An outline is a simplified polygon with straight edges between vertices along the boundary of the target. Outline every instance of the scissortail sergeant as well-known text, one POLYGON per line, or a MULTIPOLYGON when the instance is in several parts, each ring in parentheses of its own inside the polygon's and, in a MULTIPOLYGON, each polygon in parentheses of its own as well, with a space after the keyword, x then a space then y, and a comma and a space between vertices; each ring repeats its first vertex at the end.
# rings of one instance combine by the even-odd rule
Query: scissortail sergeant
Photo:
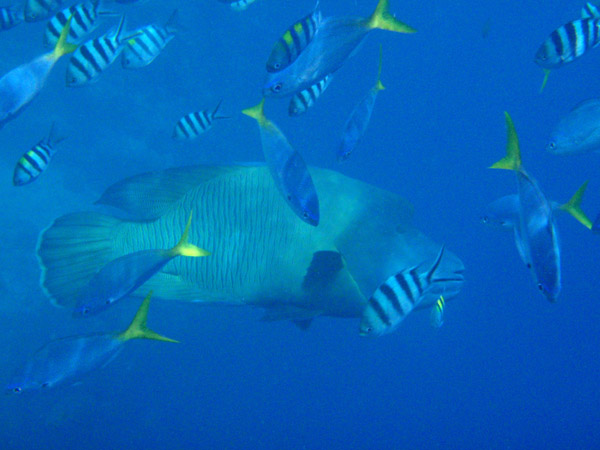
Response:
POLYGON ((290 116, 297 116, 304 113, 315 104, 316 100, 320 97, 329 85, 332 77, 329 75, 309 88, 302 91, 294 95, 294 96, 290 102, 288 111, 290 116))
POLYGON ((219 119, 224 119, 230 117, 218 115, 218 111, 222 101, 219 102, 213 111, 201 111, 189 113, 178 120, 173 132, 173 138, 177 140, 187 140, 196 138, 201 134, 209 130, 212 126, 213 121, 219 119))
POLYGON ((66 138, 57 136, 55 123, 53 124, 47 138, 41 141, 24 154, 17 163, 14 170, 13 179, 13 183, 16 187, 31 183, 35 180, 45 171, 51 160, 55 152, 54 146, 66 138))

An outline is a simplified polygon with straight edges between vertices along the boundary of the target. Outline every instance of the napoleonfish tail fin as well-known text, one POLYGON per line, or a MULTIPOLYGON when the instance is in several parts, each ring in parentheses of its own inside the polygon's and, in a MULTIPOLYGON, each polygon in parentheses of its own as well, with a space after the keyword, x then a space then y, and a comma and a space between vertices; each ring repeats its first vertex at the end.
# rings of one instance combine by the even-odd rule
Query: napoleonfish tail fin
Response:
POLYGON ((521 160, 519 143, 518 138, 514 124, 509 114, 505 111, 505 118, 507 130, 507 149, 506 156, 494 164, 489 168, 519 171, 521 168, 521 160))
POLYGON ((77 45, 73 44, 67 42, 67 38, 70 31, 70 27, 73 16, 72 14, 67 21, 65 25, 61 31, 59 38, 55 47, 52 53, 52 59, 56 61, 57 60, 64 55, 74 52, 77 48, 77 45))
POLYGON ((253 118, 258 121, 259 125, 263 126, 268 120, 264 114, 264 106, 265 100, 264 96, 260 103, 252 107, 244 109, 242 113, 248 116, 253 118))
POLYGON ((132 220, 143 221, 154 220, 161 216, 191 190, 202 184, 223 176, 226 176, 240 169, 240 166, 223 166, 219 167, 203 166, 190 166, 180 168, 166 169, 162 171, 144 173, 127 178, 114 184, 107 189, 96 203, 116 208, 128 214, 132 220))
POLYGON ((201 257, 211 255, 208 251, 200 248, 188 242, 188 237, 193 213, 191 211, 185 228, 181 238, 177 245, 170 250, 171 255, 176 256, 201 257))
POLYGON ((394 17, 389 11, 389 0, 379 0, 379 1, 375 10, 368 21, 368 26, 373 29, 375 28, 402 33, 415 33, 417 30, 408 25, 401 22, 394 17))
POLYGON ((120 255, 115 254, 114 247, 115 231, 122 221, 111 216, 89 212, 69 214, 58 218, 40 234, 37 245, 37 255, 41 270, 41 287, 54 305, 65 307, 75 307, 77 294, 104 265, 120 255))
POLYGON ((118 339, 125 342, 132 339, 148 339, 174 343, 179 343, 179 342, 170 338, 160 335, 147 327, 147 318, 152 291, 151 290, 145 298, 128 328, 117 336, 118 339))
POLYGON ((560 205, 560 209, 567 212, 573 216, 577 220, 587 228, 592 230, 592 223, 591 221, 584 212, 581 207, 582 199, 588 184, 586 180, 583 184, 576 192, 566 204, 560 205))
POLYGON ((377 91, 386 89, 385 88, 381 81, 382 61, 382 47, 380 44, 379 51, 379 61, 378 70, 377 81, 375 87, 377 91))
POLYGON ((220 107, 222 103, 222 99, 221 99, 216 106, 213 111, 211 115, 211 116, 213 120, 222 119, 227 119, 231 118, 230 116, 220 115, 218 113, 220 107))
POLYGON ((544 76, 542 84, 539 92, 542 93, 547 83, 551 70, 549 69, 543 69, 544 73, 544 76))

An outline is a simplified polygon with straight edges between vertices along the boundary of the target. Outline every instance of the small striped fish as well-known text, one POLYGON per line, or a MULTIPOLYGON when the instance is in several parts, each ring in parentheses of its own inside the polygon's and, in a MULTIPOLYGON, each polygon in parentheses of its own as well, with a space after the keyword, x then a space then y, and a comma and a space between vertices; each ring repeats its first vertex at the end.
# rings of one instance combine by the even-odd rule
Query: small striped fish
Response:
POLYGON ((588 18, 600 18, 600 10, 596 6, 591 3, 588 2, 582 9, 582 17, 583 19, 588 18))
POLYGON ((542 67, 546 69, 551 69, 559 67, 580 57, 588 50, 597 46, 600 42, 600 19, 594 18, 577 19, 564 25, 553 31, 540 47, 537 52, 535 58, 535 62, 542 67))
POLYGON ((197 138, 201 134, 209 130, 212 126, 213 121, 219 119, 225 119, 230 117, 217 115, 220 106, 222 101, 221 100, 213 111, 202 111, 190 113, 182 117, 177 123, 173 132, 173 138, 177 140, 189 140, 197 138))
POLYGON ((307 46, 313 38, 316 32, 321 19, 320 12, 317 11, 318 3, 314 11, 297 22, 288 28, 281 38, 276 42, 267 61, 266 66, 268 72, 277 72, 282 70, 291 64, 307 46))
POLYGON ((122 67, 128 69, 140 68, 149 65, 161 52, 172 39, 175 35, 175 25, 177 18, 177 10, 175 10, 164 26, 156 24, 152 24, 137 30, 141 34, 134 39, 130 40, 125 47, 122 54, 122 67))
POLYGON ((441 279, 434 279, 433 277, 443 257, 444 247, 442 247, 432 267, 425 273, 418 273, 419 266, 401 271, 386 280, 375 292, 369 300, 362 317, 360 328, 360 336, 377 336, 392 332, 413 309, 418 306, 423 296, 434 283, 442 281, 459 281, 463 279, 458 273, 456 280, 447 278, 441 279))
POLYGON ((46 140, 42 140, 28 151, 20 158, 15 167, 13 177, 13 185, 20 186, 31 183, 39 177, 45 170, 49 164, 55 152, 54 146, 66 138, 56 136, 56 128, 54 123, 46 140))
POLYGON ((123 42, 138 36, 137 32, 127 36, 123 36, 124 24, 125 20, 123 16, 115 32, 110 32, 97 38, 86 42, 76 50, 70 60, 67 70, 67 86, 79 86, 96 81, 103 71, 107 69, 115 60, 123 49, 123 42))
POLYGON ((63 0, 26 0, 24 8, 24 17, 25 21, 30 22, 40 21, 45 19, 49 17, 57 10, 61 7, 63 0))
POLYGON ((59 38, 61 32, 71 14, 73 17, 69 33, 68 42, 75 44, 81 43, 84 38, 95 30, 99 24, 98 16, 109 15, 114 15, 114 13, 98 11, 100 0, 93 0, 80 3, 64 9, 55 14, 47 24, 44 37, 44 45, 47 47, 54 47, 59 38))
POLYGON ((229 4, 232 9, 236 11, 242 11, 246 9, 251 4, 255 2, 255 0, 218 0, 222 3, 226 3, 229 4))
POLYGON ((443 294, 431 308, 430 318, 430 322, 433 328, 439 328, 443 325, 444 321, 444 317, 445 301, 443 294))
POLYGON ((6 30, 10 29, 23 22, 24 18, 23 12, 20 8, 14 7, 0 7, 0 30, 6 30))
POLYGON ((326 77, 309 88, 302 91, 294 95, 290 102, 288 112, 290 116, 298 116, 304 113, 315 104, 316 101, 329 85, 332 77, 331 75, 327 75, 326 77))

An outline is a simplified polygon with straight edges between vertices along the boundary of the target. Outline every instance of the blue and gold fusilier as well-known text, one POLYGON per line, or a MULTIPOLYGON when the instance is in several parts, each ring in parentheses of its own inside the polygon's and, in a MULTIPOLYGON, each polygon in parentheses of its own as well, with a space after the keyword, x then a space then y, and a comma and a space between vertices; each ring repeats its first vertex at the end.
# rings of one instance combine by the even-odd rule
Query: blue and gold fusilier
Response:
POLYGON ((307 167, 302 157, 290 144, 285 136, 274 123, 267 119, 264 114, 264 99, 254 107, 243 110, 242 112, 257 121, 260 132, 263 152, 265 160, 277 187, 288 204, 300 219, 309 224, 315 226, 319 225, 319 201, 315 187, 307 167))
POLYGON ((72 384, 77 382, 85 375, 104 366, 113 360, 122 348, 123 344, 133 339, 147 339, 173 343, 179 342, 158 334, 147 327, 147 317, 150 299, 151 291, 144 300, 133 320, 127 329, 119 333, 101 333, 73 336, 53 340, 38 350, 28 362, 20 369, 15 374, 5 388, 6 394, 21 394, 27 392, 49 389, 59 385, 72 384))
POLYGON ((74 44, 79 44, 86 36, 90 34, 99 26, 100 22, 99 17, 104 16, 116 15, 113 13, 99 11, 100 0, 91 0, 76 4, 62 10, 55 14, 47 24, 44 36, 44 45, 48 47, 54 46, 59 38, 62 30, 66 24, 69 17, 73 16, 67 41, 74 44))
POLYGON ((541 90, 543 90, 547 82, 550 70, 558 68, 567 63, 571 62, 585 54, 589 49, 594 48, 600 44, 600 16, 597 9, 592 5, 588 3, 583 9, 582 14, 582 18, 569 22, 553 31, 537 50, 535 57, 535 62, 544 69, 545 74, 541 90))
POLYGON ((337 153, 337 158, 338 162, 346 160, 354 150, 362 138, 368 127, 377 96, 379 91, 385 89, 380 80, 382 65, 382 50, 380 46, 378 73, 377 81, 367 94, 355 107, 348 118, 344 126, 344 130, 342 136, 342 141, 337 153))
POLYGON ((314 37, 293 63, 279 72, 270 73, 263 87, 263 96, 282 97, 292 95, 311 86, 339 69, 372 29, 380 29, 403 33, 415 33, 415 29, 397 20, 389 11, 389 0, 379 0, 376 9, 369 18, 357 17, 331 17, 321 20, 314 37))
POLYGON ((70 60, 67 70, 66 83, 68 87, 79 86, 96 81, 99 77, 115 60, 124 48, 124 42, 138 36, 140 32, 133 32, 128 35, 124 35, 125 16, 123 16, 116 30, 111 31, 106 34, 86 42, 75 51, 70 60))
POLYGON ((54 122, 47 138, 41 141, 28 151, 20 158, 15 167, 13 177, 13 185, 18 186, 30 183, 39 177, 45 171, 51 160, 55 152, 54 146, 66 138, 62 136, 58 136, 56 130, 54 122))
POLYGON ((159 24, 150 24, 137 30, 140 34, 136 37, 128 41, 122 53, 121 58, 122 67, 128 69, 134 69, 144 67, 150 64, 162 51, 170 41, 174 38, 176 30, 176 24, 179 10, 175 10, 168 19, 164 26, 159 24))
POLYGON ((161 249, 143 250, 127 254, 111 261, 102 267, 90 280, 78 295, 77 304, 73 313, 74 316, 89 316, 103 311, 119 300, 132 293, 158 272, 176 256, 197 257, 209 256, 209 252, 188 243, 188 238, 192 215, 191 211, 181 239, 172 249, 161 249))
POLYGON ((275 44, 267 61, 266 66, 268 72, 278 72, 284 69, 297 59, 299 55, 306 47, 310 43, 314 36, 321 20, 321 14, 317 11, 318 3, 312 13, 304 17, 288 28, 279 40, 275 44))
POLYGON ((12 70, 0 78, 0 127, 8 121, 15 117, 19 112, 35 98, 43 87, 48 76, 51 70, 60 57, 71 52, 75 51, 76 47, 66 41, 72 18, 69 18, 53 51, 42 55, 30 62, 22 65, 12 70))
POLYGON ((177 140, 189 140, 197 138, 201 134, 209 130, 212 126, 214 120, 224 119, 228 119, 228 116, 218 115, 218 111, 221 105, 222 101, 221 99, 213 111, 204 110, 190 113, 180 118, 174 128, 172 137, 177 140))

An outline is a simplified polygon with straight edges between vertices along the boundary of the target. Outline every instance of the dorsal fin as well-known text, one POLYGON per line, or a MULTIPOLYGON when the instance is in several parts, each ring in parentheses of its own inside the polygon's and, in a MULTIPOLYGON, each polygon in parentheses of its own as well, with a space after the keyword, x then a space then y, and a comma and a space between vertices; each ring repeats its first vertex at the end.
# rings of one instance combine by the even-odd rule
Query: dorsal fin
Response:
POLYGON ((107 189, 96 203, 117 208, 131 215, 133 220, 153 220, 163 215, 167 209, 181 198, 190 190, 217 177, 224 176, 240 169, 236 166, 219 167, 201 166, 191 166, 186 167, 167 169, 162 171, 145 173, 122 180, 114 184, 107 189))

